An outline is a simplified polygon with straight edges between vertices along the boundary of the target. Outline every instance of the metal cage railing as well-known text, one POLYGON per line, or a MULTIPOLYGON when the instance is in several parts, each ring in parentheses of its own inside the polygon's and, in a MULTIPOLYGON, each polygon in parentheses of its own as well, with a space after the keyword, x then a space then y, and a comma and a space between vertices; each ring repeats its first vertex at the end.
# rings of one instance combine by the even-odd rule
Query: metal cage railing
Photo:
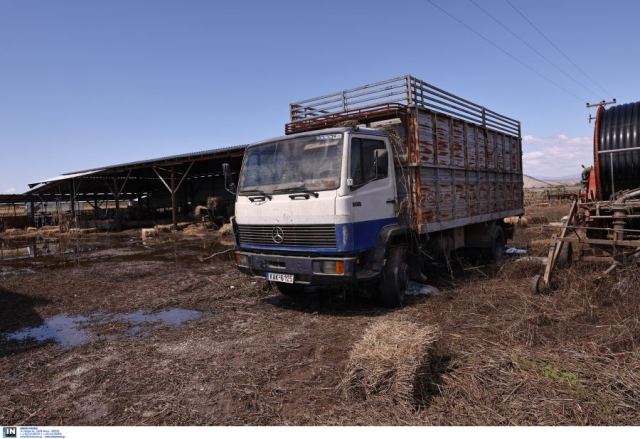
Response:
POLYGON ((290 104, 290 117, 291 123, 309 121, 364 110, 372 110, 392 104, 410 106, 415 106, 462 119, 484 127, 521 137, 521 126, 519 121, 500 114, 434 86, 412 76, 407 75, 329 94, 299 101, 290 104))

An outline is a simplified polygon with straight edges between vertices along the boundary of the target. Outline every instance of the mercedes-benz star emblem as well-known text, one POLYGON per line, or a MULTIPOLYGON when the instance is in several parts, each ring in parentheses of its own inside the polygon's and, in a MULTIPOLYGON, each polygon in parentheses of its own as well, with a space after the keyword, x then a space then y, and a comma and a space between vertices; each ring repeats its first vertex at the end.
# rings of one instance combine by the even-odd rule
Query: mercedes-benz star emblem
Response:
POLYGON ((277 244, 281 244, 284 240, 284 232, 282 228, 278 226, 274 226, 272 230, 272 238, 273 242, 277 244))

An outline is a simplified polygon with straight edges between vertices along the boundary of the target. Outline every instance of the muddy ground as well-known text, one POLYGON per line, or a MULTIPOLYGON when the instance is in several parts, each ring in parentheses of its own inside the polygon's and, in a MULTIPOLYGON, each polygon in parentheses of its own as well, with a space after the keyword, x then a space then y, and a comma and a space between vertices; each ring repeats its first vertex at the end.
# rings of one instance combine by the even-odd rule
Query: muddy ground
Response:
MULTIPOLYGON (((560 272, 556 294, 536 297, 529 292, 529 277, 540 268, 511 260, 494 272, 488 267, 458 267, 453 279, 435 279, 443 294, 434 297, 410 297, 407 306, 398 310, 382 309, 367 299, 349 300, 326 291, 311 292, 302 300, 292 300, 264 287, 263 283, 235 271, 228 252, 202 262, 200 258, 224 249, 213 232, 191 235, 163 236, 143 242, 137 232, 84 235, 64 244, 73 250, 56 255, 0 262, 0 425, 55 425, 384 424, 496 425, 519 424, 640 424, 640 306, 637 267, 600 280, 594 267, 576 267, 560 272), (410 409, 349 399, 341 386, 350 350, 369 326, 385 318, 438 326, 441 336, 430 357, 430 393, 410 409), (59 321, 72 322, 71 339, 38 341, 36 328, 59 321), (173 311, 197 312, 178 322, 153 318, 173 311)), ((516 244, 540 255, 546 255, 548 231, 531 226, 517 231, 516 244)), ((562 215, 564 208, 550 215, 562 215)))

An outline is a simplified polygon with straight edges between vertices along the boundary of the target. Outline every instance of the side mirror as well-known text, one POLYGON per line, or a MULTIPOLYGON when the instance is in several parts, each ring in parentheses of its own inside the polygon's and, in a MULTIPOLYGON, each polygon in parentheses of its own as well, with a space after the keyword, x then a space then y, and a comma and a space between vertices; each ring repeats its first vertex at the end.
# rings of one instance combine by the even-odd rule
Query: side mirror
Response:
POLYGON ((235 185, 231 180, 230 182, 231 176, 231 169, 229 164, 227 163, 223 163, 222 166, 222 171, 224 178, 224 186, 227 191, 235 195, 235 185))

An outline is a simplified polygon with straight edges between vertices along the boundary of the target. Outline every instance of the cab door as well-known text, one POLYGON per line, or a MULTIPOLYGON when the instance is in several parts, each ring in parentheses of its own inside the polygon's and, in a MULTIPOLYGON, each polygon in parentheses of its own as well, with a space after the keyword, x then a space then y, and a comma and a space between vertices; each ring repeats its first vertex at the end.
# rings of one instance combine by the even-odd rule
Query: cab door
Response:
POLYGON ((354 223, 360 223, 366 221, 382 220, 387 223, 395 220, 396 214, 395 210, 396 192, 394 179, 393 158, 390 151, 388 140, 378 136, 353 135, 350 140, 350 144, 347 186, 348 184, 351 206, 351 218, 354 223))

